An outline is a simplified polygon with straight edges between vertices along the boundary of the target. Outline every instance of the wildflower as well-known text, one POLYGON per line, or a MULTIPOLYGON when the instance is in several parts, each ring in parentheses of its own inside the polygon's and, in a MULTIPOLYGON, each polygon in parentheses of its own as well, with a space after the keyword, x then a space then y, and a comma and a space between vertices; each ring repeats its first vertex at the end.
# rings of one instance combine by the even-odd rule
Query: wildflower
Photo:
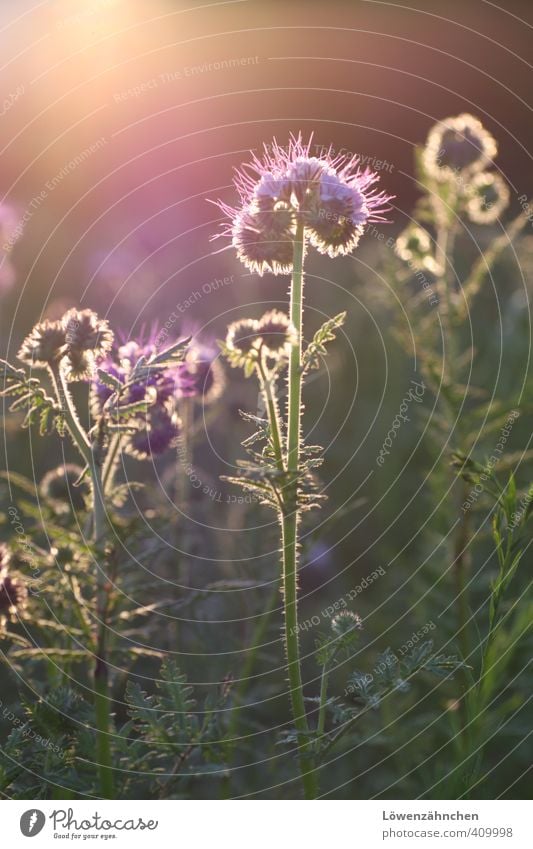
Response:
POLYGON ((362 630, 363 627, 361 617, 356 613, 344 609, 331 619, 331 628, 336 635, 340 637, 345 635, 354 630, 362 630))
POLYGON ((67 353, 66 375, 71 380, 81 380, 90 379, 94 373, 96 361, 104 357, 111 350, 114 337, 107 320, 102 320, 91 309, 81 310, 71 309, 63 316, 62 321, 66 339, 67 353))
MULTIPOLYGON (((176 390, 181 381, 178 368, 171 369, 167 368, 150 372, 149 376, 132 382, 131 377, 137 364, 141 357, 148 359, 156 352, 155 344, 151 341, 143 343, 132 340, 115 349, 100 362, 100 368, 124 384, 129 384, 122 396, 122 404, 130 404, 145 400, 155 403, 163 404, 176 395, 176 390)), ((101 412, 105 403, 114 390, 98 379, 94 379, 92 386, 92 407, 95 417, 101 412)))
POLYGON ((510 194, 508 186, 498 173, 486 172, 480 172, 473 177, 469 185, 469 198, 466 205, 467 214, 472 221, 479 224, 489 224, 497 220, 503 211, 509 205, 510 194))
POLYGON ((204 404, 210 404, 219 398, 223 390, 225 382, 223 369, 217 357, 216 351, 212 346, 194 341, 189 347, 185 356, 185 361, 178 368, 178 397, 196 397, 204 404))
POLYGON ((46 473, 40 483, 39 489, 42 496, 54 509, 57 513, 62 514, 68 513, 71 508, 75 512, 86 509, 84 494, 88 488, 81 486, 74 486, 82 474, 83 469, 75 464, 67 463, 55 468, 46 473))
POLYGON ((262 159, 254 156, 249 165, 239 172, 234 182, 241 201, 236 208, 219 201, 218 206, 231 221, 225 226, 224 235, 230 236, 239 258, 250 270, 263 274, 266 270, 275 274, 290 273, 292 269, 294 236, 298 222, 307 229, 310 243, 320 252, 333 256, 350 253, 356 246, 367 222, 384 220, 383 215, 388 209, 389 196, 372 188, 379 178, 374 172, 360 169, 358 157, 334 156, 330 149, 319 156, 310 156, 311 139, 305 144, 300 136, 291 137, 287 148, 282 148, 275 142, 265 149, 262 159))
POLYGON ((25 607, 27 596, 27 590, 23 583, 16 577, 9 574, 9 568, 11 564, 11 556, 9 550, 5 544, 0 543, 0 621, 5 620, 9 618, 13 620, 18 613, 25 607))
POLYGON ((129 438, 125 448, 126 452, 139 459, 143 460, 163 453, 176 445, 180 430, 180 423, 177 415, 161 404, 154 404, 149 409, 146 415, 142 417, 144 423, 129 438))
POLYGON ((273 310, 263 315, 258 324, 258 331, 262 341, 269 354, 276 357, 287 351, 290 346, 296 340, 296 332, 289 319, 284 313, 277 310, 273 310))
POLYGON ((258 331, 259 323, 256 319, 241 319, 229 325, 226 338, 226 346, 232 355, 232 364, 241 366, 252 356, 256 353, 261 342, 261 338, 258 331))
POLYGON ((497 145, 495 140, 478 119, 467 113, 437 122, 430 131, 423 154, 423 162, 426 172, 440 181, 448 181, 459 176, 466 179, 473 173, 484 169, 495 156, 497 152, 497 145))
POLYGON ((30 366, 36 368, 45 368, 58 362, 66 354, 66 336, 62 322, 46 320, 35 325, 24 341, 17 355, 18 359, 30 366))
MULTIPOLYGON (((203 390, 209 400, 219 391, 220 382, 217 377, 216 364, 211 361, 215 353, 207 346, 196 345, 193 358, 172 367, 165 366, 151 371, 148 376, 138 380, 134 379, 136 367, 142 357, 147 360, 157 352, 157 333, 155 328, 146 341, 130 340, 115 348, 100 364, 100 368, 113 376, 125 386, 120 403, 126 405, 146 401, 149 405, 147 410, 134 415, 130 421, 132 430, 124 444, 124 451, 142 461, 161 454, 176 445, 181 425, 179 418, 175 411, 176 400, 181 397, 200 394, 203 390)), ((92 410, 95 417, 100 415, 113 390, 99 379, 93 379, 92 390, 92 410)))
POLYGON ((404 261, 417 267, 424 268, 432 273, 438 273, 438 266, 432 254, 432 248, 431 239, 428 231, 416 224, 411 224, 397 237, 395 245, 395 253, 404 261))

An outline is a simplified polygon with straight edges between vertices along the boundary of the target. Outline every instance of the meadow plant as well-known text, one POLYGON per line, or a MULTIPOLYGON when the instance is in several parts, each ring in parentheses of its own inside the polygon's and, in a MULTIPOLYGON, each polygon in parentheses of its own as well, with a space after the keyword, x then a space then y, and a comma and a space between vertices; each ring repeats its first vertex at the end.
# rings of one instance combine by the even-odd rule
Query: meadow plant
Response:
MULTIPOLYGON (((416 151, 417 178, 423 194, 406 229, 396 240, 396 254, 411 270, 404 278, 407 295, 401 301, 413 317, 412 326, 406 329, 398 315, 396 335, 408 354, 412 355, 412 332, 416 335, 417 361, 425 382, 435 397, 437 414, 433 416, 428 429, 433 451, 448 453, 449 471, 444 476, 437 471, 430 479, 443 522, 444 572, 452 576, 453 607, 455 611, 455 633, 462 657, 462 694, 450 715, 460 717, 454 728, 456 742, 454 767, 448 771, 445 791, 454 797, 469 793, 479 782, 484 746, 493 731, 495 704, 504 669, 511 663, 519 642, 528 632, 522 605, 507 598, 507 615, 502 615, 503 600, 527 546, 528 486, 518 492, 512 469, 530 459, 531 451, 507 452, 506 445, 528 397, 523 388, 510 385, 508 397, 491 397, 486 387, 492 376, 472 340, 476 298, 507 247, 520 235, 528 220, 526 209, 498 234, 489 229, 488 240, 482 229, 495 225, 510 204, 510 189, 494 167, 498 144, 481 122, 469 113, 438 122, 430 131, 425 146, 416 151), (487 507, 494 548, 488 558, 497 557, 497 576, 487 588, 487 596, 476 611, 475 590, 482 566, 476 571, 472 562, 487 520, 481 510, 487 507), (480 256, 469 268, 464 266, 464 244, 474 236, 481 241, 480 256), (429 303, 439 309, 427 310, 427 292, 416 291, 420 273, 439 297, 429 303), (489 607, 485 618, 475 615, 489 607), (517 512, 517 501, 526 506, 517 512), (495 645, 501 654, 496 661, 495 645)), ((498 712, 500 720, 511 710, 510 702, 498 712)))
MULTIPOLYGON (((259 429, 244 443, 252 459, 238 462, 241 474, 227 479, 256 494, 260 502, 273 508, 278 515, 281 532, 281 568, 284 611, 284 632, 289 686, 295 734, 286 737, 296 742, 305 797, 311 799, 319 795, 317 761, 335 740, 325 740, 328 675, 332 662, 341 650, 349 650, 357 638, 360 619, 349 611, 332 621, 334 637, 321 638, 317 658, 322 671, 316 730, 310 727, 303 691, 299 642, 298 605, 298 576, 301 515, 320 505, 324 498, 315 472, 322 462, 322 447, 307 444, 302 429, 302 387, 310 371, 318 367, 346 316, 342 312, 325 321, 307 345, 303 345, 304 261, 310 247, 331 258, 353 253, 368 222, 385 221, 392 197, 374 188, 379 176, 368 169, 360 169, 358 156, 334 155, 330 149, 317 156, 311 155, 311 140, 305 144, 300 136, 291 138, 285 149, 276 142, 265 146, 263 158, 255 157, 238 172, 234 183, 240 199, 236 208, 219 201, 219 206, 230 221, 223 227, 239 258, 251 272, 291 275, 288 315, 272 310, 259 319, 243 318, 230 325, 222 350, 231 366, 243 369, 246 378, 255 375, 263 395, 267 419, 244 413, 244 418, 259 429), (287 407, 281 411, 277 395, 277 381, 287 375, 287 407)), ((336 722, 348 728, 354 717, 351 713, 336 716, 336 722)))
MULTIPOLYGON (((509 451, 526 413, 529 387, 498 386, 498 397, 488 391, 494 370, 489 338, 480 354, 472 343, 477 301, 487 293, 484 284, 513 239, 519 239, 533 206, 520 199, 523 211, 501 231, 500 217, 511 203, 511 192, 494 165, 498 145, 493 137, 473 115, 463 114, 437 123, 416 153, 416 174, 422 195, 404 231, 388 241, 383 273, 393 281, 394 299, 386 302, 387 325, 409 361, 415 340, 417 379, 389 420, 391 429, 375 461, 383 480, 393 466, 407 431, 435 405, 428 427, 420 428, 430 456, 437 458, 428 476, 434 507, 427 529, 420 528, 423 590, 417 601, 426 623, 395 651, 389 645, 358 668, 368 629, 365 597, 358 613, 348 605, 374 582, 392 579, 391 568, 370 563, 352 591, 344 587, 337 601, 324 598, 320 615, 299 616, 299 572, 306 563, 330 575, 336 555, 322 536, 322 521, 303 550, 303 521, 310 523, 326 499, 319 474, 324 458, 322 446, 308 443, 303 413, 311 373, 320 369, 348 316, 337 308, 308 340, 304 332, 305 265, 315 249, 326 261, 353 255, 371 222, 388 222, 392 197, 377 188, 378 176, 356 158, 291 137, 285 148, 275 141, 235 173, 236 205, 216 201, 225 218, 220 235, 252 274, 290 276, 289 307, 237 318, 220 343, 224 360, 246 378, 257 381, 261 401, 254 413, 239 415, 254 430, 243 442, 247 455, 226 480, 245 489, 247 500, 237 517, 240 529, 248 517, 267 506, 275 513, 279 578, 264 583, 238 573, 240 562, 263 555, 263 534, 240 535, 232 557, 219 556, 237 572, 204 581, 208 569, 181 583, 182 554, 190 552, 182 538, 163 563, 164 574, 133 568, 165 550, 157 531, 147 531, 149 520, 196 543, 203 563, 210 559, 205 524, 196 538, 185 522, 199 407, 208 407, 212 420, 230 421, 232 409, 218 350, 211 341, 188 336, 173 342, 155 329, 136 338, 122 337, 91 309, 69 309, 60 319, 39 321, 21 344, 17 364, 0 361, 1 393, 22 425, 52 437, 78 456, 57 458, 37 485, 13 470, 1 474, 21 495, 7 510, 10 544, 0 544, 0 637, 3 657, 18 675, 23 672, 31 696, 21 694, 25 720, 6 714, 13 725, 0 757, 0 792, 19 798, 164 798, 266 792, 262 780, 250 788, 235 756, 237 740, 245 751, 253 746, 253 763, 278 763, 259 719, 248 742, 241 709, 256 678, 258 706, 278 697, 278 688, 251 672, 268 654, 268 630, 281 586, 290 713, 283 701, 278 742, 296 757, 297 780, 306 799, 316 799, 337 774, 327 759, 333 746, 346 745, 353 791, 355 748, 368 760, 372 746, 385 746, 376 795, 396 787, 396 777, 388 785, 383 761, 402 753, 401 774, 409 791, 448 798, 475 797, 490 775, 491 743, 509 724, 511 728, 525 701, 514 682, 533 619, 520 568, 530 544, 533 487, 521 467, 532 451, 509 451), (210 643, 206 624, 224 623, 224 652, 217 643, 211 657, 217 688, 198 704, 185 676, 169 653, 209 656, 210 643), (225 658, 242 652, 242 632, 231 631, 241 590, 258 598, 255 632, 234 691, 225 658), (432 690, 433 706, 414 720, 398 711, 414 677, 429 673, 445 681, 459 673, 459 684, 432 690), (127 469, 159 464, 159 457, 172 458, 165 471, 172 497, 160 517, 155 490, 135 500, 145 482, 128 480, 127 469), (192 636, 187 615, 181 628, 176 612, 187 606, 204 603, 200 640, 192 636), (305 686, 300 641, 312 639, 316 677, 305 686), (418 726, 431 734, 432 751, 423 770, 419 765, 418 726), (484 250, 469 264, 465 244, 473 231, 484 250), (438 621, 446 639, 438 654, 427 636, 438 621), (148 693, 135 678, 148 678, 157 664, 156 688, 148 693), (404 774, 403 753, 412 752, 413 770, 404 774), (273 596, 266 604, 260 588, 272 584, 273 596), (220 616, 221 597, 231 611, 229 619, 220 616), (345 673, 345 687, 338 691, 339 672, 345 673), (384 723, 373 735, 362 728, 384 723)), ((273 776, 277 789, 295 780, 292 767, 273 776)), ((213 548, 218 556, 224 543, 213 529, 213 548)), ((397 593, 403 612, 410 605, 397 593)))
MULTIPOLYGON (((41 493, 57 515, 69 510, 68 506, 82 513, 87 502, 90 506, 89 524, 92 542, 70 540, 57 528, 51 554, 57 556, 67 541, 74 548, 74 560, 66 565, 64 574, 75 608, 76 626, 71 630, 76 649, 42 648, 43 657, 62 662, 66 675, 69 661, 93 658, 94 709, 100 796, 110 799, 115 793, 113 772, 111 704, 109 655, 117 623, 145 616, 147 612, 137 608, 122 611, 115 583, 125 580, 117 572, 117 549, 110 518, 111 505, 122 503, 121 487, 115 482, 119 458, 130 455, 140 460, 151 460, 175 445, 181 428, 177 408, 180 397, 201 393, 210 372, 201 364, 187 359, 187 338, 158 351, 152 339, 117 344, 108 323, 91 310, 70 309, 60 320, 39 322, 25 339, 17 356, 28 371, 0 361, 3 395, 12 398, 11 410, 25 412, 24 426, 37 425, 42 436, 54 432, 63 437, 68 435, 79 453, 81 465, 67 464, 46 474, 40 486, 41 493), (88 427, 84 427, 70 387, 75 383, 83 383, 90 398, 91 419, 88 427), (90 580, 84 570, 91 559, 94 571, 90 580), (44 381, 33 375, 44 371, 44 381)), ((11 568, 11 553, 2 546, 0 576, 0 616, 4 625, 16 615, 24 618, 28 595, 23 581, 11 568)), ((185 698, 189 692, 177 670, 167 665, 161 675, 176 698, 185 698)), ((8 631, 5 635, 19 645, 18 659, 35 656, 29 641, 8 631)), ((54 622, 37 619, 33 608, 40 592, 36 592, 28 619, 50 633, 58 630, 54 622)), ((131 688, 133 716, 136 706, 141 713, 143 693, 131 688)), ((42 552, 37 573, 41 573, 51 558, 42 552)), ((131 647, 131 657, 144 653, 142 647, 131 647)), ((146 729, 150 724, 140 720, 136 727, 146 729)))

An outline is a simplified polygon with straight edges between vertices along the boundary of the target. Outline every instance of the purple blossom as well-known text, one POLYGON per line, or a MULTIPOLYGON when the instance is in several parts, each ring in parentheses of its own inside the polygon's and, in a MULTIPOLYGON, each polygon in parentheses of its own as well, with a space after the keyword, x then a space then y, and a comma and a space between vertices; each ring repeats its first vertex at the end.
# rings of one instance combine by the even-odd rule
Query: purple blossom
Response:
MULTIPOLYGON (((208 403, 219 395, 222 387, 222 372, 214 347, 194 341, 188 348, 184 362, 176 366, 151 372, 147 379, 130 381, 140 357, 148 359, 160 350, 156 342, 159 335, 155 326, 146 339, 128 340, 115 347, 107 357, 98 364, 100 368, 128 386, 121 396, 121 403, 126 405, 144 401, 149 401, 148 411, 136 414, 133 423, 137 430, 125 442, 125 451, 140 459, 144 459, 161 454, 175 445, 179 434, 180 422, 175 410, 180 398, 197 397, 208 403)), ((96 378, 92 385, 92 410, 95 417, 101 413, 106 402, 112 393, 112 389, 96 378)), ((172 345, 172 340, 168 340, 168 346, 172 345)))
POLYGON ((179 377, 178 396, 183 397, 196 397, 204 403, 211 403, 219 397, 223 389, 224 383, 224 375, 218 358, 219 353, 213 346, 193 340, 189 347, 183 364, 178 367, 179 377))
POLYGON ((155 403, 149 409, 146 415, 142 417, 143 424, 129 439, 127 447, 128 452, 139 459, 147 459, 151 457, 160 455, 176 445, 180 424, 177 415, 161 404, 155 403))
POLYGON ((234 183, 239 196, 239 204, 233 207, 221 201, 217 204, 230 221, 224 226, 223 235, 230 236, 239 258, 251 270, 261 274, 267 271, 277 274, 290 272, 292 268, 293 242, 297 224, 303 224, 313 245, 318 251, 333 256, 351 253, 356 246, 367 222, 387 220, 383 216, 389 209, 390 196, 374 188, 379 176, 368 169, 360 170, 358 156, 334 155, 331 149, 321 156, 310 156, 311 139, 305 144, 300 136, 291 137, 287 148, 280 147, 276 141, 269 147, 265 146, 263 158, 253 157, 251 162, 236 173, 234 183))

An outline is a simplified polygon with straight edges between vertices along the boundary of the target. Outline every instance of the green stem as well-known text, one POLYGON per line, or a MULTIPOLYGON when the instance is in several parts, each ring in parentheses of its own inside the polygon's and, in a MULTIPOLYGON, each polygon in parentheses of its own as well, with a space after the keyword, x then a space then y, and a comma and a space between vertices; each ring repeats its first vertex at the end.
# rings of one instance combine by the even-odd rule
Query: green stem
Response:
MULTIPOLYGON (((96 662, 94 677, 95 685, 95 704, 97 735, 97 746, 101 792, 102 798, 114 799, 114 784, 110 738, 110 711, 111 697, 109 691, 109 674, 107 662, 107 606, 108 592, 106 587, 107 579, 103 568, 99 567, 97 573, 98 634, 97 639, 96 662)), ((106 535, 107 521, 101 470, 97 445, 91 451, 91 471, 93 483, 94 543, 102 549, 106 535)))
POLYGON ((114 483, 115 475, 120 454, 121 440, 121 433, 114 433, 111 438, 102 471, 102 483, 104 495, 111 491, 114 483))
MULTIPOLYGON (((106 659, 106 610, 107 604, 106 577, 103 569, 99 567, 97 571, 97 614, 99 619, 96 651, 95 684, 95 713, 97 737, 97 749, 101 794, 103 798, 114 798, 111 750, 110 745, 110 698, 108 690, 108 671, 106 659)), ((100 447, 97 443, 92 445, 78 418, 66 380, 59 364, 50 369, 52 382, 67 426, 74 441, 90 470, 92 481, 93 503, 93 537, 95 546, 102 547, 105 540, 106 530, 106 515, 99 455, 100 447)))
POLYGON ((323 735, 325 730, 326 710, 326 706, 328 682, 329 673, 328 664, 324 664, 322 669, 321 680, 320 693, 319 712, 317 726, 317 731, 319 735, 323 735))
POLYGON ((257 365, 260 377, 260 381, 266 400, 273 446, 277 465, 280 471, 284 471, 283 453, 281 439, 277 405, 272 390, 272 384, 270 376, 267 373, 264 362, 260 355, 257 365))
MULTIPOLYGON (((454 325, 454 307, 448 275, 448 256, 453 264, 454 232, 448 221, 440 222, 437 231, 437 259, 441 269, 439 281, 441 294, 446 304, 444 327, 448 351, 448 377, 449 383, 453 388, 457 382, 456 365, 459 354, 454 325)), ((467 512, 459 522, 453 547, 452 566, 455 585, 458 640, 465 663, 470 654, 470 646, 468 622, 469 618, 469 609, 466 577, 468 568, 469 514, 467 512)), ((468 710, 466 702, 466 695, 469 685, 467 669, 461 668, 460 675, 464 692, 460 705, 462 727, 466 727, 468 720, 468 710)), ((456 441, 460 448, 462 442, 460 417, 455 405, 451 403, 449 421, 456 432, 456 441)), ((468 494, 465 481, 459 493, 458 510, 468 494)))
POLYGON ((297 604, 298 507, 298 476, 300 449, 302 377, 301 359, 302 343, 303 287, 303 264, 305 244, 304 224, 299 221, 295 235, 290 298, 290 319, 296 331, 296 338, 291 347, 289 363, 288 394, 287 467, 289 480, 284 497, 284 505, 281 515, 283 561, 282 585, 283 589, 287 662, 293 720, 298 734, 299 763, 305 798, 312 799, 318 795, 318 783, 308 739, 309 730, 304 701, 299 650, 297 604))
POLYGON ((89 440, 78 418, 69 389, 59 365, 60 364, 56 364, 49 369, 52 382, 62 413, 69 431, 74 442, 87 466, 91 466, 91 449, 89 440))
POLYGON ((114 781, 113 777, 109 727, 110 723, 110 704, 107 663, 97 658, 95 673, 95 710, 97 733, 97 760, 99 768, 100 786, 100 792, 102 799, 114 799, 114 781))

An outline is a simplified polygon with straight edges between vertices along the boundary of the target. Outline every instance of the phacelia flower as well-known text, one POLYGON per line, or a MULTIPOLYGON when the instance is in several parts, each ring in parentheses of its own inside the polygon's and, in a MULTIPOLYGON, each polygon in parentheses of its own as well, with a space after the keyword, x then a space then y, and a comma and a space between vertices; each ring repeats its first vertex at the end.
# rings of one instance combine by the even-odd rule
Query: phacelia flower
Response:
POLYGON ((433 256, 431 238, 428 231, 416 224, 411 224, 396 238, 395 251, 399 258, 417 268, 423 268, 432 273, 438 273, 438 265, 433 256))
POLYGON ((151 406, 146 414, 142 416, 142 422, 136 432, 129 437, 126 447, 126 451, 138 459, 143 460, 160 455, 176 445, 180 430, 180 423, 176 413, 170 411, 165 405, 155 403, 151 406))
POLYGON ((6 545, 0 543, 0 622, 9 619, 14 620, 19 613, 23 610, 26 604, 27 596, 27 590, 23 582, 18 578, 13 575, 9 574, 11 559, 10 553, 6 545))
MULTIPOLYGON (((174 445, 179 434, 179 420, 174 411, 175 401, 178 396, 180 387, 190 385, 180 374, 180 366, 151 371, 148 377, 138 380, 132 380, 136 366, 141 358, 149 359, 156 351, 155 341, 151 338, 145 342, 129 341, 117 347, 100 362, 99 367, 127 386, 121 397, 121 404, 126 405, 147 401, 149 406, 146 412, 142 411, 133 416, 131 423, 134 430, 124 442, 124 451, 139 459, 146 459, 163 453, 174 445)), ((92 413, 95 418, 102 413, 105 404, 114 391, 98 378, 94 378, 92 384, 92 413)))
POLYGON ((244 362, 252 352, 257 350, 261 342, 259 331, 259 322, 254 319, 242 319, 229 324, 226 339, 226 346, 231 352, 235 354, 235 358, 241 358, 244 362))
POLYGON ((71 510, 75 512, 85 509, 86 505, 84 497, 88 490, 87 484, 82 483, 78 486, 74 486, 82 474, 82 468, 74 464, 67 463, 47 472, 41 481, 39 488, 41 496, 52 506, 57 513, 64 514, 71 510))
POLYGON ((24 341, 17 355, 19 360, 33 368, 45 368, 59 362, 66 352, 66 336, 62 322, 46 320, 35 325, 24 341))
POLYGON ((275 140, 271 146, 265 146, 263 158, 254 157, 242 171, 238 171, 234 183, 241 200, 236 208, 219 201, 218 206, 230 220, 222 234, 230 236, 239 258, 251 270, 262 274, 267 271, 276 274, 290 273, 292 269, 294 237, 298 223, 303 225, 311 243, 319 252, 334 256, 351 253, 357 244, 366 224, 371 221, 383 221, 391 197, 373 188, 379 177, 368 169, 360 170, 358 157, 335 155, 329 150, 319 156, 310 155, 311 141, 304 143, 300 135, 291 137, 287 148, 280 147, 275 140))
POLYGON ((361 630, 363 626, 361 618, 358 614, 348 610, 343 610, 333 617, 331 621, 331 627, 334 633, 339 637, 344 636, 350 632, 356 630, 361 630))
POLYGON ((468 192, 469 198, 466 205, 467 214, 472 221, 479 224, 489 224, 497 220, 503 211, 509 205, 510 195, 509 188, 499 174, 490 172, 482 172, 475 175, 469 183, 468 192))
POLYGON ((497 154, 497 145, 495 139, 483 126, 479 120, 466 112, 456 117, 451 117, 439 122, 430 130, 423 154, 423 164, 428 174, 440 181, 448 181, 459 176, 466 177, 485 168, 497 154))
POLYGON ((105 356, 111 350, 114 337, 107 320, 102 320, 91 310, 87 309, 83 310, 71 309, 63 316, 62 321, 66 339, 67 350, 66 373, 70 380, 83 380, 90 379, 94 373, 96 362, 105 356))
MULTIPOLYGON (((151 341, 141 343, 132 340, 116 348, 99 363, 99 367, 124 384, 130 383, 121 400, 123 404, 130 404, 145 400, 155 403, 163 404, 176 395, 177 390, 182 381, 179 372, 179 367, 172 369, 166 368, 156 371, 151 371, 149 376, 139 380, 131 382, 131 377, 136 365, 141 357, 148 359, 156 352, 155 344, 151 341)), ((112 394, 112 389, 104 383, 96 378, 92 385, 92 407, 95 417, 102 412, 105 403, 112 394)))
POLYGON ((223 391, 225 382, 223 370, 214 347, 193 340, 187 350, 184 363, 178 367, 178 371, 180 384, 178 388, 178 397, 196 397, 202 404, 210 404, 219 398, 223 391))
POLYGON ((288 349, 296 340, 296 332, 287 315, 279 310, 273 310, 264 314, 258 323, 258 332, 265 347, 272 356, 278 356, 288 349))

